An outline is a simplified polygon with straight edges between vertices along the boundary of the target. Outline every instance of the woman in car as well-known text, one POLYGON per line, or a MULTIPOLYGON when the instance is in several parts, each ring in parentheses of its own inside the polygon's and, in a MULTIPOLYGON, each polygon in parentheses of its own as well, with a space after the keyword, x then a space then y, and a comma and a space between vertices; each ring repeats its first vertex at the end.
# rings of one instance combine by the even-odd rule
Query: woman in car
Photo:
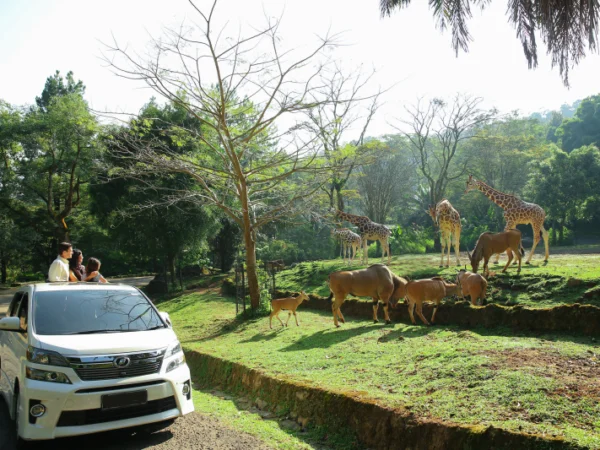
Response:
POLYGON ((85 267, 82 265, 83 259, 83 255, 80 249, 74 249, 72 255, 72 256, 69 260, 69 281, 73 282, 84 281, 90 281, 99 274, 97 271, 93 272, 87 272, 85 267))
POLYGON ((90 278, 89 275, 86 281, 91 282, 95 282, 108 283, 106 279, 101 275, 99 271, 101 263, 97 258, 90 257, 88 261, 86 268, 86 272, 91 275, 97 274, 90 278))

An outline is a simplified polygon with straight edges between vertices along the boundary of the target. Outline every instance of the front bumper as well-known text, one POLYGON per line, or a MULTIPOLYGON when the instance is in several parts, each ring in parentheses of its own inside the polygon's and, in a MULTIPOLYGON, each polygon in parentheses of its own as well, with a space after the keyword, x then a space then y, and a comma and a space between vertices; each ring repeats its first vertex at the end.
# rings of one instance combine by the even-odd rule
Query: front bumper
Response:
POLYGON ((65 370, 73 384, 63 384, 25 379, 20 391, 20 400, 19 435, 26 440, 49 439, 93 433, 149 424, 182 416, 194 410, 191 394, 191 382, 189 367, 184 364, 175 370, 145 376, 88 382, 81 381, 70 369, 65 370), (101 409, 101 395, 131 392, 146 389, 148 402, 142 405, 106 410, 101 409), (31 404, 42 403, 46 409, 45 415, 34 419, 29 412, 31 404), (188 396, 181 393, 186 382, 190 388, 188 396))

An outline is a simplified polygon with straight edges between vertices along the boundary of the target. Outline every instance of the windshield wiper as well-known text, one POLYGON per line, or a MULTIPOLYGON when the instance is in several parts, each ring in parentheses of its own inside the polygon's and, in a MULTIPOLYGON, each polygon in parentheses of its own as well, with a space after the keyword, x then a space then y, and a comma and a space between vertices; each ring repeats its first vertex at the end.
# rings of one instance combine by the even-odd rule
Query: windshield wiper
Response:
POLYGON ((127 332, 144 331, 142 330, 137 330, 117 329, 103 329, 101 330, 92 330, 84 331, 69 333, 67 333, 71 335, 80 334, 92 334, 102 333, 123 332, 127 332))
POLYGON ((148 331, 164 328, 169 328, 163 325, 157 325, 159 326, 152 327, 145 330, 139 330, 142 331, 148 331))

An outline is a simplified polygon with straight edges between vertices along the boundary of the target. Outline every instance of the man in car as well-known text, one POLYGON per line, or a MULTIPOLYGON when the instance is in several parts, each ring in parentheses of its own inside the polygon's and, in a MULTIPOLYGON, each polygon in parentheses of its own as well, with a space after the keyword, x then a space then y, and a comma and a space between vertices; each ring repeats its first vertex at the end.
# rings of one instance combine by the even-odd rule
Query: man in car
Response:
POLYGON ((59 253, 57 257, 50 266, 48 274, 48 282, 65 282, 69 281, 69 264, 68 259, 70 259, 73 251, 71 243, 63 242, 58 245, 58 251, 59 253))

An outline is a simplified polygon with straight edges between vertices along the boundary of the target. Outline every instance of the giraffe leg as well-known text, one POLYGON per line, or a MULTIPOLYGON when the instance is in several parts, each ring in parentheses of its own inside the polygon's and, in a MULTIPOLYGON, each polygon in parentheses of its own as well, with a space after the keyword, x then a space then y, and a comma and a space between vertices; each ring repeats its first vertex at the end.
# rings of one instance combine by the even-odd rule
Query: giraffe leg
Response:
POLYGON ((447 246, 447 256, 446 267, 449 267, 450 265, 449 260, 450 262, 451 244, 451 240, 452 236, 450 232, 448 232, 447 237, 446 248, 447 246))
POLYGON ((368 242, 366 238, 363 238, 363 263, 366 265, 368 265, 368 242))
POLYGON ((443 267, 443 262, 445 250, 445 248, 447 240, 447 232, 446 230, 442 230, 440 238, 441 252, 441 258, 439 267, 443 267))
POLYGON ((527 258, 525 262, 525 264, 530 264, 530 262, 537 246, 540 240, 540 235, 541 231, 540 224, 535 223, 537 224, 532 223, 533 231, 533 239, 534 237, 532 248, 530 253, 527 258))
POLYGON ((548 262, 549 256, 549 238, 547 230, 545 229, 543 225, 541 225, 541 230, 545 248, 545 262, 548 262))
POLYGON ((456 256, 456 262, 457 266, 460 266, 460 260, 459 256, 460 250, 460 237, 461 229, 462 228, 459 227, 455 228, 455 229, 453 237, 455 254, 456 256))

